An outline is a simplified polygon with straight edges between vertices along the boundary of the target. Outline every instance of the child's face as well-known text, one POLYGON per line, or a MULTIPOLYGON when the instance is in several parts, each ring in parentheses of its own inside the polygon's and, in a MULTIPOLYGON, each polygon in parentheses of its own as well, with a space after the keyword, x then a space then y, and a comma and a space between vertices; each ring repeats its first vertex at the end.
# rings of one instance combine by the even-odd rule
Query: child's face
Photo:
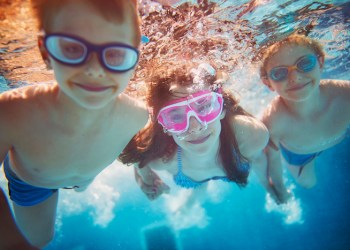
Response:
MULTIPOLYGON (((179 135, 175 133, 168 132, 174 139, 177 144, 181 147, 190 151, 201 154, 205 153, 219 140, 219 136, 221 131, 221 124, 220 120, 224 117, 225 113, 219 111, 217 118, 216 118, 208 124, 204 124, 197 120, 197 118, 191 115, 189 119, 188 129, 184 132, 179 135)), ((173 94, 175 100, 186 98, 192 94, 195 99, 192 100, 196 102, 189 105, 195 105, 200 111, 208 107, 209 107, 209 97, 203 97, 207 94, 204 94, 202 98, 202 92, 209 89, 204 89, 201 91, 194 91, 186 87, 178 85, 174 85, 171 90, 173 94)), ((171 115, 178 119, 179 114, 175 113, 180 111, 176 110, 172 110, 173 113, 171 115)), ((179 109, 183 110, 183 107, 179 107, 179 109)), ((193 111, 195 108, 191 106, 193 111)), ((215 94, 213 97, 216 100, 215 94)), ((217 108, 215 104, 213 107, 217 108)), ((190 101, 193 99, 187 99, 190 101)))
MULTIPOLYGON (((55 77, 63 92, 81 106, 90 109, 97 109, 103 107, 114 99, 125 90, 134 71, 133 69, 124 72, 118 73, 107 70, 100 62, 97 52, 91 52, 88 56, 87 60, 82 65, 76 66, 65 65, 49 57, 49 62, 55 73, 55 77)), ((81 0, 70 1, 60 9, 52 20, 52 33, 63 33, 80 38, 94 45, 100 45, 108 43, 120 43, 133 46, 134 33, 132 32, 133 26, 131 19, 125 20, 123 23, 109 22, 90 6, 81 0)))
POLYGON ((298 45, 285 45, 277 53, 270 58, 266 66, 267 74, 267 79, 265 82, 271 90, 276 91, 282 98, 293 101, 302 101, 309 97, 313 91, 319 87, 321 72, 321 68, 323 63, 323 59, 317 57, 313 51, 306 47, 298 45))

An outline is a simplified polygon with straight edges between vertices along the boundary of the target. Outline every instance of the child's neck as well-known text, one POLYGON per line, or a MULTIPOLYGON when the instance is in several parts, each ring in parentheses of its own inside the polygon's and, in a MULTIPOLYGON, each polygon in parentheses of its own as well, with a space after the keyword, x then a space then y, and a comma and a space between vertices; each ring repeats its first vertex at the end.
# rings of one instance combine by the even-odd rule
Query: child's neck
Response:
POLYGON ((220 143, 218 139, 211 149, 203 154, 185 150, 186 149, 182 149, 181 152, 182 161, 184 161, 188 163, 192 167, 199 167, 208 168, 208 165, 212 166, 214 163, 214 165, 218 165, 219 161, 218 162, 219 152, 219 147, 220 143))
POLYGON ((302 101, 294 101, 283 99, 281 99, 289 111, 296 116, 301 117, 311 117, 320 112, 321 109, 323 109, 321 91, 320 93, 320 88, 317 88, 309 97, 302 101))
POLYGON ((57 109, 56 109, 59 116, 64 116, 64 122, 69 123, 74 123, 77 125, 84 127, 89 127, 99 121, 100 122, 104 120, 103 117, 109 116, 115 106, 115 104, 113 101, 104 107, 99 109, 90 109, 82 107, 69 97, 60 90, 58 89, 55 94, 55 97, 57 109))

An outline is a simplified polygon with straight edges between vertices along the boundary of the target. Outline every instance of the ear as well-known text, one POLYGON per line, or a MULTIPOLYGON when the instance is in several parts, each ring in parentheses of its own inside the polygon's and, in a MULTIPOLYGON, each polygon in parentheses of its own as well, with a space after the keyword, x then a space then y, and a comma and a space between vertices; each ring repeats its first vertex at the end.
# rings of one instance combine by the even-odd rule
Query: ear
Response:
POLYGON ((267 76, 263 76, 262 78, 261 76, 261 79, 265 86, 266 85, 271 91, 275 91, 273 87, 271 85, 269 80, 267 76))
POLYGON ((324 56, 319 56, 318 59, 319 64, 321 69, 323 69, 325 59, 324 56))
POLYGON ((40 53, 44 62, 49 70, 52 69, 50 58, 48 53, 44 45, 44 39, 43 35, 38 35, 38 45, 40 53))

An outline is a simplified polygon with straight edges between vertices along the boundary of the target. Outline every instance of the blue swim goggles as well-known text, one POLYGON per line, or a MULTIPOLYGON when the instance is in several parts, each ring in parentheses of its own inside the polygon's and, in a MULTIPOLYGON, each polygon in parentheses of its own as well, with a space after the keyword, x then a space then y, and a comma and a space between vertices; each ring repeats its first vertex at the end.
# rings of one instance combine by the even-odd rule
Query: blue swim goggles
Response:
POLYGON ((276 67, 270 70, 269 75, 268 73, 269 78, 276 82, 285 80, 288 76, 290 71, 292 70, 296 70, 300 72, 304 73, 312 71, 315 67, 317 63, 317 57, 314 55, 310 54, 302 57, 298 59, 294 65, 288 66, 282 66, 276 67))
POLYGON ((128 71, 135 67, 139 58, 139 51, 135 48, 129 45, 121 43, 109 43, 98 45, 93 44, 79 37, 65 34, 63 33, 51 33, 44 36, 44 44, 50 56, 60 63, 70 66, 78 66, 84 64, 92 51, 96 52, 102 66, 106 69, 114 73, 120 73, 128 71))

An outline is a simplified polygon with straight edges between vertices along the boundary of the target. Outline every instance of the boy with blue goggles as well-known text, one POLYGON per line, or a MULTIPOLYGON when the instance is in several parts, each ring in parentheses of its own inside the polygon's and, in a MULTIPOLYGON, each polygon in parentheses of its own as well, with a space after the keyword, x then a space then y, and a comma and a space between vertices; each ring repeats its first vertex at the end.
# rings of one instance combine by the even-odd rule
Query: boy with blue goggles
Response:
POLYGON ((102 66, 108 70, 116 73, 129 71, 135 67, 139 58, 139 51, 135 48, 129 45, 121 43, 110 43, 99 45, 93 44, 79 37, 62 33, 52 33, 44 36, 44 44, 48 52, 56 61, 69 66, 79 66, 85 63, 89 57, 91 52, 95 52, 98 53, 98 57, 102 66))

